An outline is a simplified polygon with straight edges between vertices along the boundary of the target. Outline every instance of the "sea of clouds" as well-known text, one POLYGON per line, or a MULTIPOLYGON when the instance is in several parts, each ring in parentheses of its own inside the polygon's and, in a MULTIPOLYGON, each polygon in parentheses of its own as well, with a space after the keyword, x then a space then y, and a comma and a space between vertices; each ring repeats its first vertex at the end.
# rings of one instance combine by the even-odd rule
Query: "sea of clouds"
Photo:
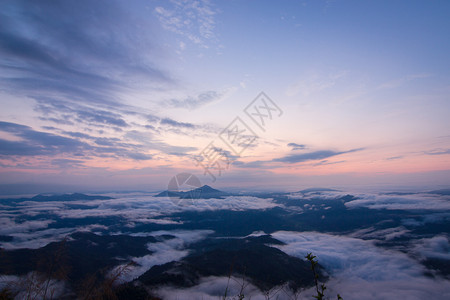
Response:
MULTIPOLYGON (((448 234, 422 237, 413 236, 410 228, 436 222, 447 222, 450 218, 450 196, 425 193, 394 195, 376 193, 353 194, 356 198, 344 204, 349 209, 363 207, 375 210, 406 210, 418 212, 418 218, 402 220, 402 226, 381 229, 374 227, 358 228, 344 235, 333 235, 328 233, 279 231, 271 234, 275 238, 282 241, 284 245, 273 245, 288 254, 302 259, 309 252, 313 252, 332 278, 327 283, 327 294, 333 297, 339 292, 345 299, 450 299, 450 281, 438 276, 426 276, 427 271, 420 261, 429 258, 450 259, 450 244, 448 234), (380 247, 377 242, 394 240, 399 237, 406 237, 411 240, 409 246, 399 249, 389 249, 380 247)), ((162 224, 182 224, 182 220, 169 218, 171 214, 187 211, 230 210, 238 211, 253 210, 262 210, 278 207, 289 210, 298 208, 286 207, 273 199, 248 196, 231 196, 220 199, 196 199, 193 205, 179 206, 166 197, 155 197, 151 194, 141 193, 125 194, 107 194, 116 198, 108 200, 88 200, 43 202, 27 201, 14 204, 3 203, 0 207, 0 235, 13 236, 13 241, 1 241, 0 247, 5 249, 40 248, 51 242, 61 240, 67 235, 76 231, 98 232, 109 227, 97 224, 60 228, 50 228, 55 221, 47 217, 52 215, 62 219, 80 219, 90 217, 120 217, 126 220, 129 229, 139 224, 153 223, 162 224)), ((173 235, 173 239, 165 239, 146 245, 153 254, 140 257, 129 258, 136 263, 120 280, 127 281, 133 280, 153 266, 181 259, 189 254, 189 245, 206 238, 214 232, 207 230, 171 230, 130 234, 138 236, 154 236, 173 235)), ((197 286, 186 289, 162 287, 156 291, 166 299, 218 299, 226 289, 232 295, 237 295, 242 287, 242 278, 206 277, 197 286)), ((294 193, 290 195, 290 200, 303 202, 305 210, 312 205, 315 198, 334 200, 349 193, 330 190, 330 192, 294 193)), ((244 291, 247 299, 266 299, 266 295, 247 281, 244 291)), ((289 290, 283 286, 271 291, 281 300, 293 297, 289 290)), ((307 297, 313 294, 312 288, 302 292, 307 297)))
MULTIPOLYGON (((290 255, 304 259, 305 255, 312 252, 330 275, 330 280, 326 282, 327 289, 325 293, 333 299, 339 294, 345 299, 354 300, 360 299, 371 300, 409 299, 413 300, 426 299, 450 299, 450 281, 440 277, 432 278, 425 275, 426 271, 425 267, 407 254, 397 251, 384 249, 376 246, 373 241, 367 241, 351 237, 326 234, 315 232, 299 232, 279 231, 271 235, 286 244, 282 245, 271 245, 290 255)), ((165 299, 218 299, 228 289, 228 296, 237 296, 241 289, 243 279, 238 277, 204 277, 197 286, 186 288, 161 287, 156 292, 165 299)), ((294 293, 285 286, 276 287, 270 291, 261 291, 252 284, 247 282, 243 291, 246 298, 257 299, 267 299, 267 292, 271 293, 272 299, 293 299, 294 293)), ((449 240, 442 237, 437 237, 430 239, 425 239, 413 251, 423 252, 429 250, 432 255, 448 258, 449 240)), ((310 300, 314 294, 314 287, 302 291, 301 296, 310 300)), ((255 236, 265 234, 261 232, 251 235, 255 236)))

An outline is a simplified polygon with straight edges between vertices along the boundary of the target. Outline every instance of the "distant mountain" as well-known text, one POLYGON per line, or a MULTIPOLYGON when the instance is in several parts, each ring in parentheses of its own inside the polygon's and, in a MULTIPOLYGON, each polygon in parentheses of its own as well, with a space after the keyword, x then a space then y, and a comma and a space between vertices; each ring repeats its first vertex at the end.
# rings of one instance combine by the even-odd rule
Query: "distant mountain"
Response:
POLYGON ((74 193, 72 194, 51 195, 39 194, 30 198, 16 198, 4 199, 0 199, 0 203, 11 202, 37 201, 47 202, 48 201, 64 201, 87 200, 104 200, 115 199, 112 197, 96 195, 88 195, 80 193, 74 193))
MULTIPOLYGON (((207 185, 185 192, 181 191, 170 191, 166 190, 154 196, 157 197, 175 197, 189 199, 201 199, 220 198, 233 195, 236 196, 253 196, 263 198, 271 198, 286 195, 290 193, 282 192, 271 193, 263 192, 237 193, 227 193, 213 188, 207 185)), ((339 190, 327 188, 310 188, 299 191, 298 193, 313 193, 328 192, 339 191, 339 190)))
POLYGON ((436 190, 428 192, 428 193, 433 194, 441 195, 445 196, 450 195, 450 189, 439 189, 441 190, 436 190))
POLYGON ((157 197, 177 197, 181 198, 202 199, 219 198, 227 196, 230 196, 231 194, 215 189, 207 185, 188 191, 185 192, 181 191, 164 191, 154 196, 157 197))
POLYGON ((334 192, 332 191, 336 192, 339 191, 339 190, 327 188, 307 188, 309 189, 305 189, 298 192, 305 193, 310 193, 327 192, 334 192))
POLYGON ((73 193, 73 194, 51 195, 46 195, 40 194, 35 196, 31 198, 31 200, 36 201, 63 201, 84 200, 106 200, 113 199, 112 197, 96 195, 88 195, 80 193, 73 193))
POLYGON ((380 194, 387 195, 398 196, 413 195, 418 193, 416 192, 384 192, 386 193, 382 193, 380 194))

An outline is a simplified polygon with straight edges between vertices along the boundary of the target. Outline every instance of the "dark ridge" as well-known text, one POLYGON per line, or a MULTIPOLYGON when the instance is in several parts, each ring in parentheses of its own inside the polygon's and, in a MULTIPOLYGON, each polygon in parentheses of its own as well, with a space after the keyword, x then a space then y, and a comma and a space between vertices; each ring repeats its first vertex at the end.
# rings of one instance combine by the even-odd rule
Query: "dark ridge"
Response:
MULTIPOLYGON (((162 265, 154 266, 136 280, 147 286, 172 285, 183 287, 190 287, 196 285, 202 277, 211 276, 229 276, 230 272, 235 276, 240 277, 244 276, 249 281, 262 290, 268 290, 276 286, 287 283, 295 290, 304 287, 312 286, 314 282, 309 263, 301 259, 290 256, 278 249, 265 244, 265 242, 273 241, 278 244, 279 242, 267 235, 259 237, 251 237, 243 239, 231 239, 217 240, 209 245, 202 245, 196 252, 177 262, 172 262, 162 265)), ((325 278, 321 274, 321 279, 325 278)))
POLYGON ((104 200, 115 199, 112 197, 97 195, 88 195, 80 193, 75 193, 71 194, 50 195, 40 194, 30 198, 16 198, 0 199, 0 203, 15 203, 27 201, 49 202, 50 201, 65 201, 88 200, 104 200))
POLYGON ((304 189, 298 192, 303 193, 312 193, 329 192, 338 192, 339 190, 328 188, 307 188, 309 189, 304 189))
POLYGON ((438 190, 430 191, 427 193, 434 194, 445 196, 450 195, 450 189, 442 189, 438 190))
POLYGON ((73 194, 51 195, 46 195, 40 194, 35 196, 31 198, 31 200, 36 201, 64 201, 85 200, 106 200, 113 199, 112 197, 96 195, 88 195, 80 193, 73 193, 73 194))
POLYGON ((75 232, 68 237, 65 241, 57 242, 53 242, 39 249, 26 249, 8 250, 0 249, 0 274, 11 275, 24 275, 31 271, 35 270, 53 277, 56 273, 64 273, 68 279, 69 284, 76 288, 85 279, 93 276, 99 280, 105 276, 109 270, 115 266, 128 262, 130 257, 139 257, 153 253, 147 247, 147 243, 156 243, 158 240, 151 236, 145 237, 137 237, 126 235, 99 235, 88 232, 75 232), (53 265, 57 265, 57 269, 48 269, 53 265))
POLYGON ((9 242, 13 240, 13 237, 12 236, 4 235, 0 235, 0 242, 9 242))

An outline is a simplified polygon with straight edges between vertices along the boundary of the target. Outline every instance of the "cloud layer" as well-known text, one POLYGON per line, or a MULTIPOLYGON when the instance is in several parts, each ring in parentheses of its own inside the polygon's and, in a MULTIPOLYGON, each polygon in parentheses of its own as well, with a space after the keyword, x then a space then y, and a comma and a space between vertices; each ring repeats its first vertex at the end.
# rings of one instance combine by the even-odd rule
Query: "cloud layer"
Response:
MULTIPOLYGON (((0 213, 0 224, 4 225, 0 231, 0 235, 10 235, 14 240, 7 242, 0 242, 0 246, 9 249, 24 247, 31 248, 38 248, 44 246, 50 242, 62 239, 66 235, 77 230, 97 230, 108 229, 103 225, 91 225, 87 226, 81 225, 68 228, 49 228, 55 221, 49 220, 49 216, 62 221, 67 220, 81 221, 88 218, 95 218, 99 221, 105 218, 119 218, 122 225, 129 229, 133 228, 139 224, 180 225, 184 222, 172 219, 166 216, 175 213, 190 211, 206 211, 229 210, 236 211, 253 210, 263 210, 275 207, 282 207, 270 198, 262 198, 246 196, 232 196, 221 199, 196 199, 193 205, 180 206, 167 197, 156 197, 146 194, 138 193, 136 194, 115 194, 116 198, 108 200, 93 200, 59 201, 44 202, 40 201, 26 201, 16 204, 4 205, 0 213), (30 217, 39 218, 31 221, 16 221, 21 219, 30 217)), ((180 239, 183 234, 179 233, 180 239)))
POLYGON ((289 254, 302 258, 308 253, 312 252, 327 271, 331 273, 332 279, 327 285, 329 289, 329 295, 340 293, 344 299, 392 299, 396 298, 415 299, 443 299, 450 296, 450 286, 442 279, 432 279, 424 275, 425 271, 424 267, 404 253, 380 248, 375 246, 372 242, 343 236, 337 236, 313 232, 287 232, 282 231, 272 234, 273 237, 287 244, 276 247, 289 254))

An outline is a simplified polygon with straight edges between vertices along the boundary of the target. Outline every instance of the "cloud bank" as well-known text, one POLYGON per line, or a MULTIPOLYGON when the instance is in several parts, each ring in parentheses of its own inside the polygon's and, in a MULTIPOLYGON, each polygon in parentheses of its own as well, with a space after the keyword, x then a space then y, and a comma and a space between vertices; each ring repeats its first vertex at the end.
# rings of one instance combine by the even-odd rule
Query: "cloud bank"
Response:
POLYGON ((303 258, 307 253, 312 252, 333 278, 328 283, 329 295, 340 293, 344 299, 396 299, 400 298, 409 299, 444 299, 450 296, 450 286, 446 280, 437 278, 433 279, 425 276, 425 268, 416 261, 405 254, 397 251, 387 250, 377 247, 372 242, 343 236, 337 236, 313 232, 292 232, 280 231, 272 234, 273 237, 287 244, 276 247, 291 255, 303 258))

